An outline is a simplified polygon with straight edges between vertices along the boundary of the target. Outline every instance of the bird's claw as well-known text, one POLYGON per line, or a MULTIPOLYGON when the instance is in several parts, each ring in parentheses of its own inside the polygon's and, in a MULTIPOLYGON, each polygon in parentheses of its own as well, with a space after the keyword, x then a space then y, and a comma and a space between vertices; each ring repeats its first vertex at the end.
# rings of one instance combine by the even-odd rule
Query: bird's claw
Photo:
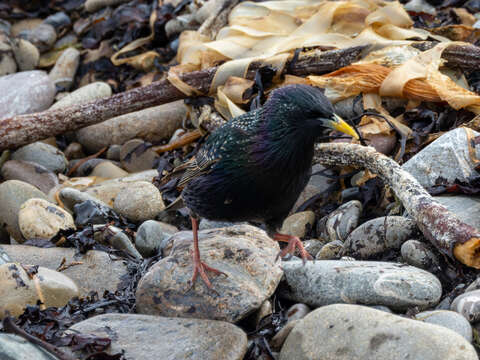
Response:
POLYGON ((193 287, 198 276, 202 279, 206 286, 212 291, 218 294, 213 288, 213 287, 207 275, 207 271, 213 272, 212 273, 217 276, 222 275, 223 275, 227 277, 229 276, 225 273, 219 270, 209 266, 203 262, 201 261, 194 261, 194 270, 192 278, 190 282, 191 283, 189 289, 189 290, 193 287))
POLYGON ((276 259, 285 257, 288 254, 293 255, 296 249, 298 249, 302 259, 304 265, 307 260, 313 260, 313 258, 305 249, 302 242, 298 237, 290 235, 276 234, 273 240, 280 241, 288 241, 287 246, 278 253, 276 259))

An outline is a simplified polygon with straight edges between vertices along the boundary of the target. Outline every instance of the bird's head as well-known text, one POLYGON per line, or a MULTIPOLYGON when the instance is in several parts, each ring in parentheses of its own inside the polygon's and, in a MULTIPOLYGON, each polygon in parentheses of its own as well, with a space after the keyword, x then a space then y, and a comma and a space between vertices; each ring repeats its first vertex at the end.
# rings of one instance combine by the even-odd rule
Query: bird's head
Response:
POLYGON ((311 86, 298 84, 285 86, 274 90, 267 101, 265 107, 270 114, 273 112, 281 115, 280 117, 286 126, 304 131, 316 137, 324 135, 326 131, 333 129, 354 137, 358 140, 358 136, 354 129, 336 114, 331 103, 319 88, 311 86))

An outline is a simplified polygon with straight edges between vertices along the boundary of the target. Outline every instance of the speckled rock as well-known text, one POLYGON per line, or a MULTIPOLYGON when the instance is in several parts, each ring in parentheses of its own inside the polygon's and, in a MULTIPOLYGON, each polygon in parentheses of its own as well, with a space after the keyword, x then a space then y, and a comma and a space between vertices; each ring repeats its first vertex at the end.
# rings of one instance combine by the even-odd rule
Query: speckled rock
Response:
POLYGON ((320 260, 331 260, 340 258, 344 245, 340 240, 336 240, 326 244, 319 250, 315 256, 315 259, 320 260))
POLYGON ((73 218, 68 212, 44 199, 33 198, 24 202, 20 208, 18 215, 18 224, 22 234, 25 239, 31 239, 36 238, 49 239, 56 235, 60 230, 75 229, 73 218))
POLYGON ((121 278, 128 273, 126 264, 122 261, 114 261, 107 252, 90 250, 85 254, 77 254, 77 250, 73 248, 42 248, 20 245, 1 245, 5 251, 12 260, 20 263, 38 265, 55 271, 61 264, 63 258, 65 258, 65 264, 75 264, 60 272, 75 281, 79 288, 79 292, 80 296, 85 296, 91 291, 96 291, 99 295, 103 294, 106 289, 114 293, 121 284, 121 278))
POLYGON ((305 236, 307 229, 312 227, 314 223, 315 219, 315 215, 313 211, 305 211, 303 212, 296 213, 289 216, 284 220, 280 233, 285 234, 296 236, 301 238, 305 236))
POLYGON ((161 247, 163 242, 169 238, 174 234, 179 231, 175 226, 165 223, 153 220, 147 220, 139 226, 136 234, 135 245, 138 251, 145 257, 154 256, 158 251, 161 247))
POLYGON ((268 237, 264 231, 249 225, 239 225, 226 228, 199 231, 199 245, 202 260, 207 264, 226 273, 228 277, 210 275, 210 279, 218 295, 213 294, 199 278, 192 288, 189 283, 193 272, 191 256, 192 233, 184 231, 176 233, 173 237, 173 248, 170 254, 156 264, 143 276, 138 285, 136 306, 139 313, 195 318, 206 318, 236 322, 259 308, 263 302, 273 294, 282 276, 282 271, 276 259, 280 247, 268 237))
POLYGON ((443 327, 404 318, 366 307, 357 305, 335 304, 317 309, 298 322, 287 338, 280 354, 279 360, 313 360, 319 359, 319 353, 322 360, 392 359, 453 360, 477 360, 478 358, 474 349, 463 337, 452 331, 443 327))
POLYGON ((30 277, 24 267, 18 263, 8 263, 0 266, 0 318, 5 317, 5 311, 9 311, 12 316, 17 316, 22 313, 26 305, 35 305, 38 300, 42 300, 46 307, 55 306, 63 306, 72 298, 79 295, 79 290, 75 283, 65 275, 47 268, 39 267, 38 272, 30 277))
MULTIPOLYGON (((227 222, 209 220, 204 218, 201 218, 199 226, 199 230, 213 229, 227 227, 236 225, 240 223, 227 222)), ((241 223, 242 224, 248 224, 246 223, 241 223)))
POLYGON ((57 360, 57 358, 46 351, 37 346, 23 338, 14 334, 0 333, 0 359, 9 360, 25 360, 29 359, 42 360, 57 360))
POLYGON ((361 203, 357 200, 352 200, 342 205, 335 210, 318 221, 317 226, 317 233, 319 237, 332 241, 336 240, 345 241, 345 240, 352 230, 356 228, 362 209, 361 203))
POLYGON ((416 235, 417 228, 414 220, 399 216, 389 216, 373 219, 366 222, 351 232, 345 242, 345 254, 353 256, 359 259, 367 259, 391 249, 395 250, 399 250, 402 244, 409 239, 416 235))
POLYGON ((23 146, 14 152, 11 157, 13 160, 28 161, 41 165, 50 171, 57 173, 63 172, 66 168, 68 162, 63 153, 55 147, 42 142, 37 142, 23 146))
POLYGON ((468 321, 462 316, 456 312, 452 311, 442 310, 438 310, 434 311, 427 311, 419 313, 415 315, 415 319, 428 323, 437 325, 445 327, 457 333, 465 338, 468 342, 472 342, 472 328, 468 321))
POLYGON ((394 309, 406 309, 413 306, 425 308, 438 304, 442 291, 441 284, 435 276, 418 268, 392 263, 385 262, 363 261, 319 260, 314 262, 307 262, 304 266, 302 261, 289 261, 282 264, 288 286, 284 287, 280 294, 288 299, 305 303, 310 306, 316 307, 334 303, 352 303, 378 305, 384 305, 394 309))
POLYGON ((456 297, 451 304, 450 309, 459 313, 462 315, 471 323, 477 322, 480 318, 480 290, 474 290, 462 294, 456 297))
POLYGON ((0 98, 0 119, 10 117, 16 115, 31 113, 41 111, 47 109, 53 102, 56 90, 54 85, 46 73, 42 71, 35 70, 16 73, 0 77, 0 92, 2 95, 0 98))
POLYGON ((93 317, 73 325, 70 329, 112 339, 111 345, 106 351, 110 354, 121 353, 124 349, 126 359, 152 360, 165 359, 213 360, 217 359, 242 360, 247 350, 247 338, 245 333, 235 325, 224 322, 209 320, 171 318, 132 314, 105 314, 93 317), (159 341, 159 339, 170 339, 167 341, 159 341))
POLYGON ((154 218, 157 214, 165 208, 161 195, 158 189, 151 183, 140 181, 131 184, 127 187, 115 197, 114 206, 115 211, 133 221, 139 222, 154 218))
POLYGON ((22 181, 14 180, 9 180, 0 184, 0 218, 9 234, 18 242, 23 242, 24 240, 21 234, 18 224, 18 213, 22 204, 29 199, 36 198, 46 199, 46 195, 35 187, 22 181))
POLYGON ((52 109, 64 108, 76 104, 81 104, 98 99, 105 97, 111 96, 112 92, 111 87, 107 83, 101 82, 95 82, 81 87, 64 97, 51 106, 51 110, 52 109))
POLYGON ((50 79, 54 82, 55 85, 67 90, 70 88, 73 82, 75 74, 79 65, 80 53, 77 49, 71 47, 66 49, 58 59, 49 74, 50 79))
POLYGON ((43 166, 32 162, 15 160, 9 160, 3 164, 0 170, 1 176, 6 180, 19 180, 30 184, 36 187, 46 194, 48 194, 50 190, 59 184, 57 176, 43 166))
POLYGON ((437 256, 432 250, 430 246, 424 243, 417 240, 408 240, 402 245, 401 250, 401 254, 406 263, 410 265, 418 267, 426 270, 431 269, 437 268, 439 265, 439 261, 437 256))

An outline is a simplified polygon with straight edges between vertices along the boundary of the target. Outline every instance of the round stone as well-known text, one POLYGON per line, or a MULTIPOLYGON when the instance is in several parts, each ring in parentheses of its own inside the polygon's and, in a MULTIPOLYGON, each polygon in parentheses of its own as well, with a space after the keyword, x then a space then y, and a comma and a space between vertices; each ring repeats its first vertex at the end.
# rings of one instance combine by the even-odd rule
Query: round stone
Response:
POLYGON ((116 196, 114 203, 114 207, 115 211, 133 221, 138 222, 152 219, 161 211, 165 208, 160 192, 153 184, 143 181, 140 181, 129 184, 125 189, 116 196))
POLYGON ((461 315, 456 312, 452 311, 444 310, 437 310, 435 311, 427 311, 419 313, 415 315, 415 319, 428 323, 442 326, 447 328, 463 336, 467 341, 472 342, 472 328, 469 322, 461 315))
POLYGON ((304 211, 291 215, 284 220, 280 233, 285 234, 296 236, 300 238, 304 237, 306 233, 308 226, 310 229, 313 225, 315 220, 315 215, 313 211, 304 211))
POLYGON ((147 220, 140 225, 138 229, 136 234, 135 245, 138 251, 145 257, 149 257, 155 255, 161 247, 163 242, 169 238, 179 230, 175 226, 165 223, 153 220, 147 220))
POLYGON ((480 319, 480 290, 474 290, 462 294, 455 298, 451 304, 450 309, 459 313, 465 317, 470 323, 474 323, 480 319))
POLYGON ((14 152, 11 157, 14 160, 29 161, 43 166, 47 169, 55 173, 60 173, 66 170, 68 162, 66 158, 62 152, 56 148, 43 142, 36 142, 23 146, 14 152))

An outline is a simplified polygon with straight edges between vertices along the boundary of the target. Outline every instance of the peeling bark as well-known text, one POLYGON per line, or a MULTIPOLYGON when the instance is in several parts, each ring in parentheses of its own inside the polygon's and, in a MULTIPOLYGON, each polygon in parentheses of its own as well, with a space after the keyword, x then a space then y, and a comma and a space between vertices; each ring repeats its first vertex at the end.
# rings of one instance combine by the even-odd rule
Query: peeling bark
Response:
POLYGON ((325 165, 346 165, 366 168, 370 171, 377 174, 384 182, 390 186, 411 216, 415 219, 417 225, 427 239, 442 253, 461 262, 465 265, 480 269, 480 232, 475 228, 462 222, 444 206, 434 199, 430 195, 411 174, 402 169, 398 163, 384 155, 377 152, 372 148, 358 145, 341 143, 316 144, 315 155, 315 161, 325 165))

